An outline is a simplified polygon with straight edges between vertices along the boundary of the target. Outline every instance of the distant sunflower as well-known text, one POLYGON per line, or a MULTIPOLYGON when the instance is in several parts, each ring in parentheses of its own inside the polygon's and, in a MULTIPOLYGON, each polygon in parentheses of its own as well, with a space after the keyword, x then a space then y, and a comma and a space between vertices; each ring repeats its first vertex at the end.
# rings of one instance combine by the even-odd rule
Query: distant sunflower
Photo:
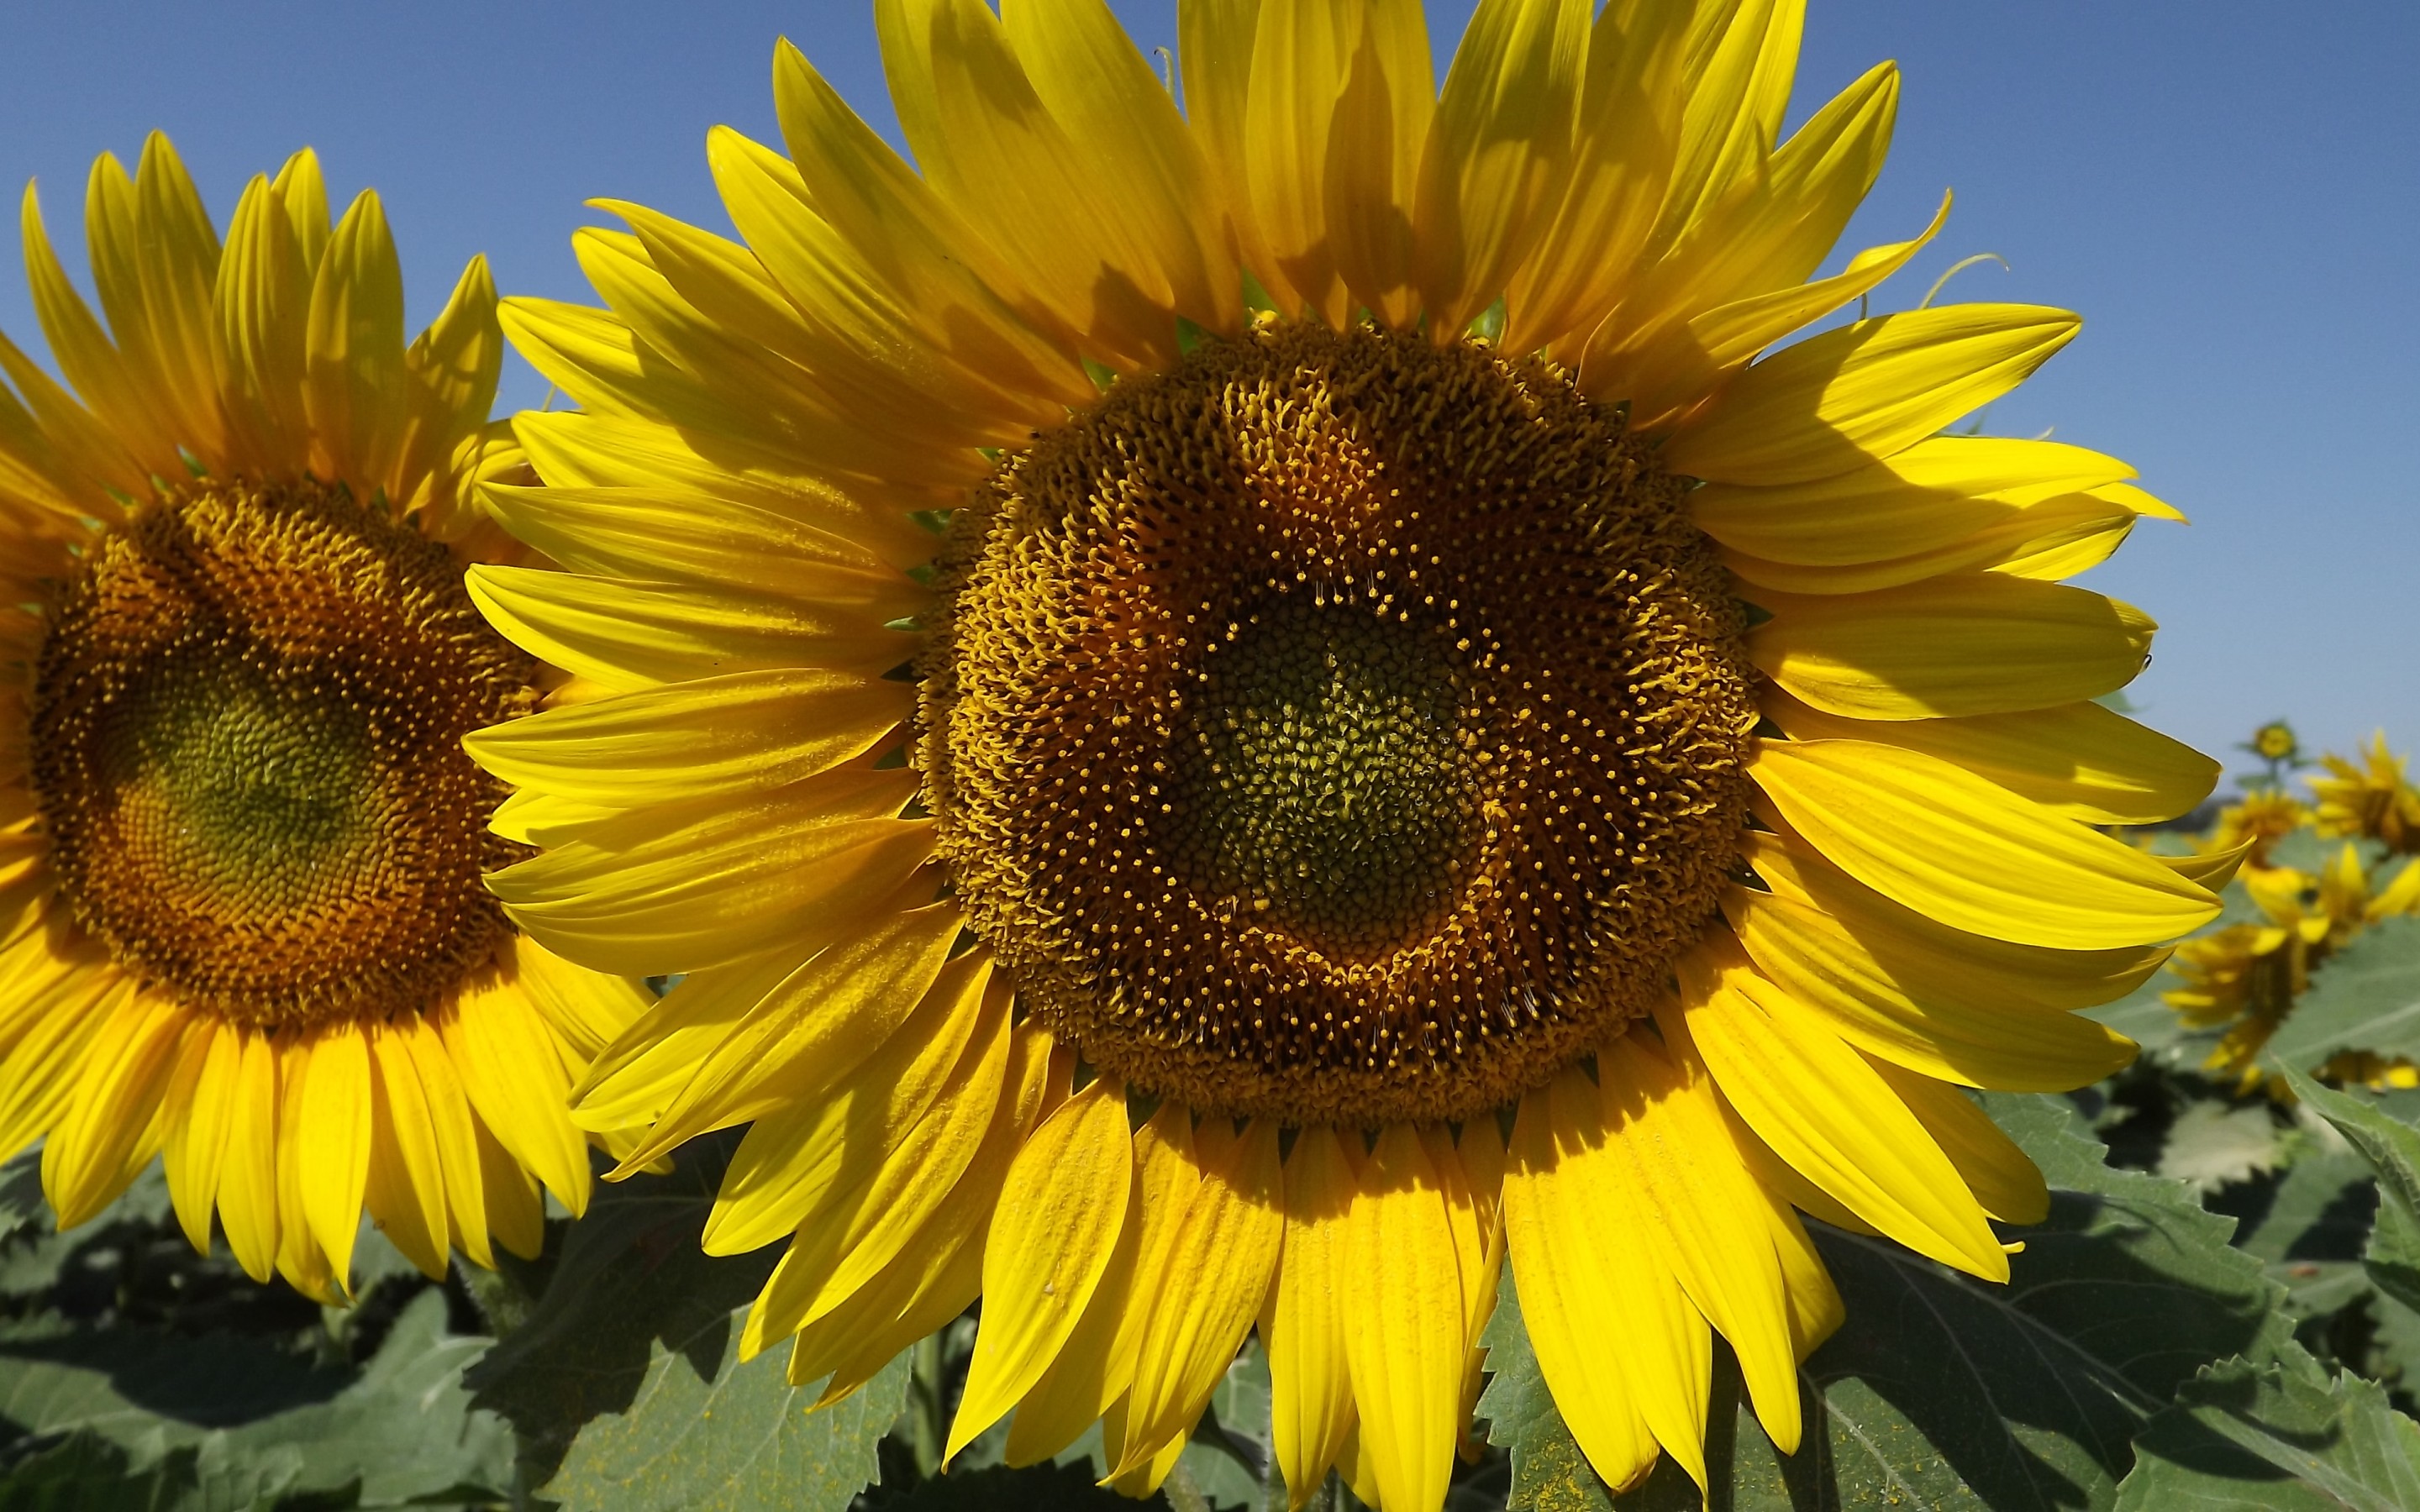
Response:
POLYGON ((478 759, 521 788, 503 820, 545 852, 492 879, 522 928, 597 970, 690 975, 599 1059, 579 1094, 588 1128, 650 1127, 631 1161, 748 1122, 706 1236, 717 1253, 790 1242, 744 1333, 748 1351, 794 1336, 791 1377, 840 1396, 981 1295, 982 1321, 950 1449, 1010 1414, 1008 1458, 1050 1456, 1098 1419, 1122 1489, 1156 1485, 1249 1332, 1267 1346, 1278 1463, 1298 1500, 1337 1466, 1389 1512, 1438 1507, 1478 1381, 1477 1342, 1508 1257, 1544 1378, 1595 1467, 1623 1485, 1668 1451, 1701 1479, 1713 1333, 1728 1338, 1775 1442, 1799 1443, 1796 1365, 1841 1315, 1799 1212, 1878 1231, 1982 1277, 2008 1274, 1989 1217, 2039 1218, 2040 1178, 1959 1088, 2069 1088, 2125 1064, 2133 1046, 2070 1011, 2125 994, 2218 906, 2208 888, 2234 856, 2164 862, 2095 831, 2191 810, 2215 764, 2095 703, 2143 666, 2152 624, 2133 608, 2051 580, 2102 560, 2154 501, 2119 461, 2072 446, 1940 433, 2013 387, 2077 329, 2060 311, 1977 304, 1865 318, 1751 361, 1905 264, 1932 230, 1807 284, 1880 166, 1898 87, 1878 67, 1777 146, 1800 33, 1798 5, 1485 0, 1437 95, 1419 8, 1406 0, 1181 4, 1183 112, 1098 1, 885 0, 876 8, 911 169, 785 44, 774 69, 785 155, 721 130, 708 157, 742 243, 617 202, 631 232, 583 231, 576 246, 609 309, 509 301, 507 332, 582 408, 518 422, 544 486, 489 489, 499 520, 561 567, 474 568, 473 596, 517 642, 618 692, 473 736, 478 759))
POLYGON ((2319 834, 2328 837, 2355 836, 2377 840, 2400 855, 2420 853, 2420 792, 2406 776, 2406 760, 2393 755, 2381 730, 2362 751, 2360 764, 2334 754, 2322 757, 2330 776, 2310 778, 2309 784, 2319 801, 2314 822, 2319 834))
POLYGON ((488 424, 503 346, 488 269, 474 259, 431 329, 405 347, 400 270, 379 200, 365 192, 332 231, 318 164, 307 150, 244 190, 225 248, 170 144, 155 133, 132 179, 110 155, 95 163, 87 200, 90 260, 108 331, 66 279, 29 187, 23 225, 35 306, 70 391, 0 336, 0 560, 8 575, 7 824, 0 848, 0 1152, 42 1139, 41 1178, 63 1227, 91 1217, 159 1153, 185 1231, 207 1250, 214 1210, 240 1263, 325 1299, 342 1293, 364 1206, 415 1263, 442 1275, 449 1245, 491 1265, 490 1237, 530 1255, 542 1240, 539 1179, 577 1211, 588 1189, 585 1144, 562 1105, 591 1055, 637 1015, 637 987, 567 963, 518 933, 479 883, 481 872, 526 853, 486 829, 504 789, 459 752, 461 734, 530 709, 544 669, 484 625, 460 584, 466 563, 523 554, 468 506, 471 482, 522 466, 508 434, 488 424))

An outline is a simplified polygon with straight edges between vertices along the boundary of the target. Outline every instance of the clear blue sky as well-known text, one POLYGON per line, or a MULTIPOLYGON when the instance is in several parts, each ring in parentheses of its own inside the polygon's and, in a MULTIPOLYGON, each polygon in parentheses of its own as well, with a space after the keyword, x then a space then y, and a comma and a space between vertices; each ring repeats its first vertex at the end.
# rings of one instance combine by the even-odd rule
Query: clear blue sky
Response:
MULTIPOLYGON (((1920 226, 1944 186, 1960 196, 1949 228, 1882 300, 1911 303, 1960 255, 1993 251, 2012 263, 1962 273, 1957 297, 2062 303, 2087 316, 2084 337, 1988 419, 1996 433, 2056 436, 2123 455, 2197 522, 2189 530, 2149 523, 2092 583, 2147 608, 2164 626, 2135 697, 2150 721, 2215 752, 2262 718, 2291 716, 2314 743, 2342 747, 2382 725, 2400 747, 2420 743, 2420 7, 2408 0, 2334 0, 2293 8, 2235 0, 1812 0, 1797 116, 1884 56, 1900 60, 1906 83, 1896 153, 1847 244, 1900 239, 1920 226)), ((173 134, 222 223, 245 177, 308 142, 341 195, 373 183, 386 198, 404 255, 414 328, 433 312, 468 255, 487 251, 505 290, 587 298, 566 242, 591 194, 632 198, 720 228, 701 147, 718 121, 775 140, 768 76, 773 39, 788 34, 878 126, 891 130, 867 5, 852 0, 754 4, 242 3, 10 5, 0 18, 0 185, 39 178, 52 228, 73 243, 89 160, 106 148, 131 161, 150 127, 173 134)), ((14 237, 0 237, 0 328, 39 345, 14 237)), ((1118 8, 1146 45, 1173 41, 1173 0, 1128 0, 1118 8)), ((1459 33, 1471 0, 1438 0, 1430 23, 1442 52, 1459 33)), ((518 365, 506 378, 505 404, 537 403, 543 386, 518 365)))

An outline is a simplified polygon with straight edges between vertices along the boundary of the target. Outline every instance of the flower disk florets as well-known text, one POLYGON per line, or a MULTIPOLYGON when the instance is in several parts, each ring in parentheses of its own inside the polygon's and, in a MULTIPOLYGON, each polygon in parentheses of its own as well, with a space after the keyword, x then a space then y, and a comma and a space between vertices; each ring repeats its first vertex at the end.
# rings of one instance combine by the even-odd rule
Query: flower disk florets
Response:
POLYGON ((1169 374, 1117 383, 1094 409, 1003 461, 956 525, 942 580, 948 602, 923 671, 921 761, 946 864, 974 927, 1016 971, 1024 1001, 1103 1069, 1199 1108, 1347 1125, 1469 1115, 1516 1097, 1646 1008, 1713 916, 1745 813, 1745 761, 1755 716, 1738 609, 1712 548, 1686 518, 1684 486, 1551 366, 1414 334, 1280 326, 1199 347, 1169 374))
POLYGON ((101 537, 51 609, 33 697, 30 766, 61 887, 79 921, 122 963, 196 1006, 247 1025, 305 1024, 421 1010, 490 959, 511 928, 479 882, 480 872, 516 857, 485 825, 504 790, 460 750, 462 734, 527 710, 532 663, 481 623, 446 549, 341 492, 306 484, 260 488, 236 483, 191 487, 101 537))

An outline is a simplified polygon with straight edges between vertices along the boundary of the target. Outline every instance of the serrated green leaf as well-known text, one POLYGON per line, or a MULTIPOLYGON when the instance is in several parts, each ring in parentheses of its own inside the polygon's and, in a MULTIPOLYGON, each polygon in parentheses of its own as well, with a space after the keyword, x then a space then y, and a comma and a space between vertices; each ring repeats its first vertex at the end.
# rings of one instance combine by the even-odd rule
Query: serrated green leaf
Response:
POLYGON ((2120 1488, 2117 1512, 2292 1512, 2350 1509, 2354 1512, 2405 1512, 2420 1504, 2420 1426, 2393 1409, 2381 1387, 2353 1375, 2333 1377, 2297 1350, 2295 1358, 2264 1366, 2235 1359, 2211 1368, 2181 1387, 2176 1403, 2154 1419, 2137 1439, 2137 1464, 2120 1488))
POLYGON ((637 1396, 626 1412, 601 1415, 582 1427, 541 1496, 581 1512, 841 1512, 878 1473, 876 1445, 904 1407, 909 1372, 906 1355, 896 1358, 859 1392, 830 1408, 810 1412, 818 1389, 790 1387, 783 1359, 772 1352, 742 1365, 737 1359, 739 1318, 726 1314, 721 1354, 712 1374, 702 1377, 690 1362, 705 1336, 657 1343, 637 1396))
POLYGON ((2354 937, 2312 973, 2311 985, 2266 1047, 2266 1057, 2279 1064, 2305 1071, 2318 1067, 2340 1050, 2358 1050, 2420 1059, 2420 918, 2403 917, 2383 919, 2354 937))
POLYGON ((133 1453, 138 1471, 163 1455, 218 1439, 237 1459, 294 1457, 296 1489, 329 1490, 356 1486, 363 1505, 395 1505, 460 1486, 508 1487, 512 1462, 509 1431, 498 1418, 474 1411, 458 1379, 463 1366, 488 1347, 485 1339, 447 1335, 444 1294, 432 1287, 403 1309, 374 1357, 359 1372, 310 1369, 255 1339, 194 1338, 128 1329, 94 1330, 48 1321, 21 1326, 0 1340, 0 1409, 10 1439, 78 1432, 133 1453))
POLYGON ((268 1512, 295 1486, 302 1470, 301 1456, 290 1448, 249 1458, 235 1456, 222 1434, 163 1453, 136 1454, 94 1433, 79 1432, 20 1460, 0 1473, 0 1508, 8 1512, 268 1512))
POLYGON ((779 1253, 771 1249, 727 1259, 706 1256, 700 1239, 727 1153, 728 1142, 702 1141, 680 1153, 672 1172, 599 1187, 584 1217, 564 1229, 551 1277, 520 1323, 466 1376, 479 1406, 507 1417, 520 1436, 525 1483, 537 1485, 551 1476, 582 1426, 606 1414, 628 1412, 668 1348, 683 1353, 692 1376, 712 1380, 739 1332, 732 1315, 756 1295, 779 1253))
POLYGON ((2235 1106, 2214 1101, 2198 1101, 2188 1104, 2171 1124, 2158 1167, 2162 1176, 2186 1181, 2204 1193, 2255 1178, 2275 1167, 2280 1154, 2280 1134, 2265 1102, 2235 1106))
POLYGON ((2369 1165, 2378 1179, 2380 1204, 2371 1239, 2362 1258, 2372 1281, 2384 1292, 2411 1306, 2420 1307, 2420 1130, 2397 1120, 2371 1103, 2324 1088, 2288 1064, 2282 1072, 2289 1087, 2305 1106, 2328 1121, 2369 1165))
POLYGON ((1016 1470, 997 1465, 970 1472, 954 1472, 908 1488, 876 1489, 864 1497, 864 1512, 1134 1512, 1145 1505, 1096 1486, 1085 1466, 1078 1464, 1043 1464, 1016 1470))

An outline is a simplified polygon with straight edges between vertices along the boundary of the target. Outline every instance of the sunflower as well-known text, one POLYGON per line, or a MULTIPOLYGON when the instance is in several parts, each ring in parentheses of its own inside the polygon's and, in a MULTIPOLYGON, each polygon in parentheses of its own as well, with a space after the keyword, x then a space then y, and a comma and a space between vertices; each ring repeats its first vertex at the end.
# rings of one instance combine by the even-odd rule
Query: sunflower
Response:
POLYGON ((2248 790, 2240 803, 2224 807, 2211 834, 2204 840, 2202 849, 2215 856, 2243 850, 2251 866, 2265 865, 2273 846, 2311 819, 2311 810, 2280 788, 2272 786, 2248 790))
POLYGON ((487 830, 504 789, 459 752, 461 734, 531 708, 547 671, 484 625, 460 583, 467 562, 523 554, 468 504, 473 481, 522 466, 507 433, 488 424, 503 347, 488 269, 474 258, 435 324, 406 347, 399 266, 379 199, 365 192, 332 229, 320 170, 308 150, 245 187, 225 247, 173 148, 153 134, 132 177, 110 155, 95 163, 86 205, 90 259, 107 330, 66 278, 29 186, 23 226, 34 302, 67 388, 0 336, 0 556, 8 573, 5 868, 0 878, 0 1152, 41 1139, 41 1180, 62 1227, 88 1219, 161 1153, 177 1214, 196 1247, 209 1249, 214 1208, 235 1257, 258 1280, 275 1272, 322 1300, 342 1296, 364 1208, 422 1270, 442 1276, 450 1246, 491 1265, 490 1238, 533 1256, 543 1238, 539 1180, 577 1211, 591 1172, 564 1100, 594 1053, 639 1013, 644 992, 561 959, 518 933, 480 884, 481 872, 526 853, 487 830))
POLYGON ((1052 1455, 1097 1420, 1121 1489, 1156 1485, 1241 1343, 1257 1328, 1272 1370, 1276 1457, 1298 1501, 1336 1468, 1390 1512, 1438 1507, 1479 1381, 1479 1337, 1508 1264, 1545 1380, 1595 1468, 1621 1486, 1668 1452, 1700 1478, 1714 1335, 1727 1339, 1774 1441, 1799 1443, 1797 1364, 1842 1316, 1801 1215, 1874 1232, 1985 1278, 2009 1273, 1991 1219, 2038 1219, 2043 1182, 1962 1088, 2070 1088, 2126 1063, 2133 1046, 2071 1011, 2125 994, 2205 920, 2232 856, 2160 860, 2096 830, 2190 810, 2215 764, 2095 703, 2142 667, 2153 624, 2135 609, 2054 580, 2102 560, 2157 502, 2116 459, 2071 445, 1941 433, 2018 383, 2078 329, 2062 311, 1982 303, 1857 318, 1757 358, 1905 265, 1940 223, 1808 283, 1882 163, 1898 81, 1877 67, 1778 142, 1800 34, 1797 4, 1485 0, 1438 90, 1412 0, 1185 0, 1179 103, 1097 0, 883 0, 876 13, 911 168, 785 43, 773 75, 784 151, 718 130, 707 154, 738 242, 625 202, 575 243, 606 308, 507 301, 507 333, 581 408, 516 423, 543 485, 486 489, 491 513, 554 564, 473 568, 473 597, 513 640, 613 693, 473 736, 473 755, 520 789, 505 818, 542 851, 490 882, 531 935, 597 970, 687 977, 600 1057, 576 1094, 586 1128, 644 1127, 628 1162, 746 1123, 704 1239, 719 1254, 788 1242, 742 1335, 834 1399, 981 1296, 983 1315, 948 1450, 1001 1423, 1012 1462, 1052 1455))
POLYGON ((2406 760, 2392 754, 2382 731, 2375 733, 2359 764, 2332 753, 2321 758, 2331 775, 2308 779, 2318 803, 2314 825, 2322 837, 2358 836, 2379 841, 2397 854, 2420 854, 2420 793, 2406 777, 2406 760))

